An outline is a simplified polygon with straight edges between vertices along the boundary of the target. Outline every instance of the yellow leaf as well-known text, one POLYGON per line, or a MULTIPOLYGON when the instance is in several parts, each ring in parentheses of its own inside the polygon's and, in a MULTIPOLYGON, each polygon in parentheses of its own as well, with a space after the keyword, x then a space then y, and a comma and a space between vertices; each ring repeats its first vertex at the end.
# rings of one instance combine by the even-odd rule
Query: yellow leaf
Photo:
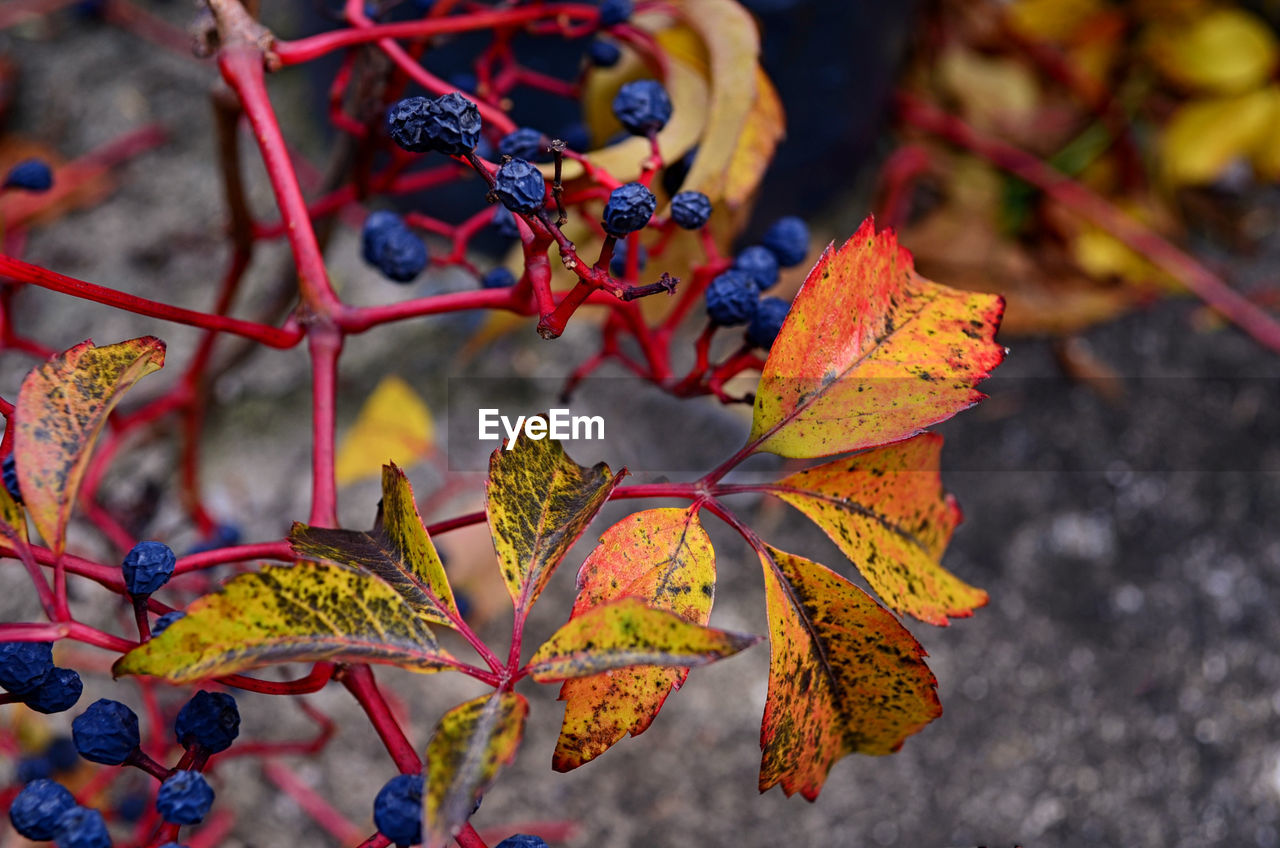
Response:
POLYGON ((1251 157, 1264 143, 1272 138, 1271 131, 1280 107, 1280 98, 1273 89, 1267 88, 1237 96, 1188 102, 1176 111, 1165 128, 1161 143, 1161 166, 1165 180, 1172 187, 1213 182, 1233 161, 1251 157))
POLYGON ((114 674, 155 675, 178 683, 229 674, 276 663, 326 660, 394 664, 414 671, 435 672, 454 662, 438 644, 425 622, 393 586, 364 571, 330 564, 300 562, 290 566, 271 566, 233 578, 217 592, 194 601, 183 616, 162 633, 127 653, 113 667, 114 674))
POLYGON ((723 190, 725 203, 731 209, 742 206, 756 190, 773 157, 778 144, 785 135, 785 113, 779 96, 764 69, 756 68, 756 98, 726 172, 723 190))
POLYGON ((966 48, 954 47, 945 51, 938 60, 936 70, 944 86, 961 104, 966 117, 979 128, 995 129, 1024 126, 1036 115, 1041 98, 1038 84, 1033 73, 1025 63, 1011 58, 986 57, 966 48))
POLYGON ((362 407, 356 421, 341 442, 335 464, 335 477, 339 485, 345 485, 362 478, 379 474, 383 465, 389 462, 404 467, 411 466, 431 452, 434 442, 434 422, 429 409, 416 392, 400 377, 392 375, 383 378, 362 407))
POLYGON ((1040 40, 1059 41, 1068 38, 1086 20, 1101 10, 1101 0, 1017 0, 1006 9, 1010 25, 1022 35, 1040 40))
POLYGON ((49 547, 61 554, 65 543, 65 531, 94 444, 111 411, 123 394, 138 380, 164 366, 165 343, 149 336, 95 348, 91 341, 82 342, 31 371, 22 382, 16 406, 15 454, 23 459, 18 465, 19 487, 33 523, 49 547))
POLYGON ((1149 35, 1148 49, 1158 69, 1171 81, 1189 89, 1220 94, 1241 93, 1265 83, 1275 69, 1277 58, 1276 38, 1264 20, 1253 14, 1237 8, 1221 8, 1209 11, 1185 24, 1157 25, 1149 35))

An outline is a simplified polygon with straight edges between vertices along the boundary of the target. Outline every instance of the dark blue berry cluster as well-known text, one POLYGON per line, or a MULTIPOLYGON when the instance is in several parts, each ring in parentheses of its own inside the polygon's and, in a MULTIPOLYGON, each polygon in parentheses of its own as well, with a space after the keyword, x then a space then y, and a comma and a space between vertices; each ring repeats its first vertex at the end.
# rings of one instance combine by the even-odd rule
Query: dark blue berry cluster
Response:
POLYGON ((228 748, 239 734, 240 720, 237 704, 230 694, 219 692, 198 691, 180 710, 174 725, 177 741, 186 748, 197 744, 210 753, 218 753, 228 748))
POLYGON ((128 553, 123 561, 122 568, 125 585, 128 591, 135 596, 145 596, 154 592, 167 583, 174 571, 177 555, 166 545, 156 541, 143 541, 135 545, 128 553))
POLYGON ((671 216, 677 225, 684 229, 695 230, 704 226, 709 219, 712 209, 711 201, 704 193, 696 191, 681 191, 673 196, 671 202, 671 216))
POLYGON ((55 781, 43 778, 29 781, 13 800, 9 810, 9 818, 15 830, 25 838, 38 841, 52 840, 56 836, 60 819, 63 814, 77 806, 74 797, 67 789, 55 781))
POLYGON ((601 26, 613 26, 624 22, 632 16, 634 9, 633 0, 601 0, 599 7, 599 19, 601 26))
POLYGON ((592 65, 605 68, 615 66, 621 58, 621 50, 617 45, 610 41, 596 37, 588 43, 587 55, 592 65))
POLYGON ((74 670, 56 667, 52 661, 52 642, 8 642, 0 644, 0 686, 35 711, 47 714, 62 712, 74 706, 82 694, 83 686, 79 675, 74 670))
POLYGON ((602 223, 606 232, 614 236, 624 236, 641 229, 648 223, 656 208, 656 198, 643 184, 632 182, 619 187, 612 191, 604 209, 602 223))
POLYGON ((53 183, 53 176, 51 168, 44 160, 33 158, 19 162, 11 168, 6 177, 2 187, 6 189, 12 188, 33 192, 45 192, 51 188, 53 183))
POLYGON ((434 151, 457 156, 466 155, 479 143, 482 121, 475 103, 455 92, 434 99, 417 96, 403 99, 392 105, 387 114, 387 130, 394 142, 404 149, 413 152, 434 151))
POLYGON ((506 267, 499 266, 492 269, 484 274, 481 278, 481 283, 482 287, 487 289, 508 288, 514 285, 517 281, 515 275, 506 267))
POLYGON ((425 244, 407 225, 399 215, 385 210, 372 213, 366 218, 362 233, 362 256, 366 262, 375 267, 387 278, 398 283, 408 283, 415 279, 425 267, 428 261, 428 252, 425 244))
POLYGON ((123 703, 108 699, 98 699, 72 721, 73 740, 77 749, 82 757, 93 762, 109 765, 118 765, 124 762, 140 745, 139 720, 133 710, 123 703))
POLYGON ((495 848, 548 848, 546 841, 537 836, 526 834, 515 834, 499 843, 495 848))
POLYGON ((186 770, 176 772, 164 780, 157 794, 156 807, 164 821, 172 824, 185 825, 196 825, 203 821, 211 808, 214 798, 214 791, 200 772, 186 770))
POLYGON ((706 291, 705 297, 708 316, 713 323, 723 326, 732 326, 749 322, 754 314, 757 307, 760 292, 758 284, 745 272, 731 269, 720 274, 712 280, 706 291))
MULTIPOLYGON (((619 243, 610 261, 609 268, 611 275, 617 278, 622 278, 626 276, 626 265, 630 253, 631 241, 619 243)), ((637 252, 637 271, 643 271, 646 266, 649 254, 643 245, 638 245, 637 252)))
POLYGON ((795 216, 787 216, 776 221, 766 232, 762 239, 762 244, 774 254, 780 266, 785 268, 799 265, 807 256, 810 236, 808 228, 803 220, 795 216))
POLYGON ((523 214, 533 214, 544 206, 546 197, 546 183, 540 171, 533 165, 524 159, 514 158, 502 164, 495 176, 494 194, 508 210, 523 214))
POLYGON ((548 150, 548 141, 544 134, 534 128, 517 128, 498 142, 498 151, 500 155, 529 160, 537 160, 545 155, 548 150))
POLYGON ((58 818, 54 837, 58 848, 110 848, 111 844, 109 832, 102 814, 97 810, 77 805, 66 810, 58 818))
POLYGON ((622 85, 611 104, 613 113, 628 132, 634 135, 646 135, 661 130, 671 118, 673 108, 670 98, 661 84, 654 80, 638 80, 622 85))
POLYGON ((779 263, 773 252, 762 246, 756 245, 747 248, 740 252, 734 261, 733 267, 745 273, 753 279, 762 291, 767 290, 777 283, 779 275, 779 263))
POLYGON ((374 821, 379 832, 398 845, 412 845, 422 841, 422 798, 424 786, 424 777, 420 774, 399 774, 387 782, 377 794, 374 804, 374 821))
POLYGON ((5 488, 12 499, 16 502, 20 504, 24 503, 19 485, 16 464, 16 460, 14 455, 11 453, 4 457, 2 465, 3 481, 5 488))

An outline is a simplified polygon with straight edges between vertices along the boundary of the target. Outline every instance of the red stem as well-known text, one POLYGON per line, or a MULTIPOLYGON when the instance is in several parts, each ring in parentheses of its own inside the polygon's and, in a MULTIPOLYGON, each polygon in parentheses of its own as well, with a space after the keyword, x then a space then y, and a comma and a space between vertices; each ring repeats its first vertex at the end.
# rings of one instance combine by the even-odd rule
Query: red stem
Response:
POLYGON ((1042 190, 1053 200, 1088 220, 1145 257, 1270 350, 1280 352, 1280 322, 1237 292, 1196 260, 1135 219, 1120 210, 1104 198, 1025 151, 979 132, 960 119, 915 96, 899 93, 896 98, 897 112, 906 123, 947 140, 970 151, 1042 190))
POLYGON ((364 711, 399 769, 405 774, 416 774, 421 772, 422 764, 416 751, 392 713, 388 704, 378 689, 372 670, 367 665, 357 664, 342 667, 335 676, 353 695, 364 711))

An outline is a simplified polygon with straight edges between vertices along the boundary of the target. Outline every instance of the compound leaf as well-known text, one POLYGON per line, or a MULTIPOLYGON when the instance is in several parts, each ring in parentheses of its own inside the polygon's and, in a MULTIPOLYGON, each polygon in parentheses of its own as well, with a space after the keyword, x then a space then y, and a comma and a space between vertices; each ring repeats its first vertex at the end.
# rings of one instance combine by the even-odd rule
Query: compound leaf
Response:
POLYGON ((638 665, 691 667, 707 664, 745 649, 759 640, 755 635, 730 633, 696 624, 668 611, 648 607, 639 598, 625 597, 592 609, 570 620, 539 648, 529 665, 530 675, 539 682, 555 682, 638 665))
POLYGON ((943 492, 939 473, 942 438, 935 434, 923 434, 912 439, 793 474, 770 487, 770 491, 805 514, 821 528, 861 572, 872 587, 891 608, 935 625, 947 625, 949 616, 966 616, 987 601, 986 593, 963 582, 942 568, 939 561, 961 514, 953 499, 943 492))
POLYGON ((393 374, 382 379, 361 408, 356 420, 339 445, 335 462, 335 479, 340 486, 374 474, 388 461, 404 466, 410 466, 431 452, 434 442, 434 422, 429 408, 406 381, 393 374))
POLYGON ((491 456, 487 491, 487 515, 504 581, 519 615, 529 610, 558 564, 598 511, 620 479, 602 462, 590 468, 580 466, 566 455, 559 441, 548 438, 535 440, 522 433, 511 450, 497 449, 491 456))
POLYGON ((920 277, 914 270, 910 254, 899 246, 891 230, 876 234, 870 218, 840 249, 828 248, 810 272, 768 357, 757 391, 751 439, 757 449, 799 459, 826 456, 905 439, 975 403, 985 397, 973 387, 1003 359, 1004 350, 993 340, 1004 305, 1001 297, 953 290, 920 277))
POLYGON ((419 516, 411 485, 402 470, 392 464, 384 466, 382 479, 383 495, 373 529, 367 532, 322 528, 295 523, 290 534, 290 543, 295 553, 303 559, 329 561, 350 566, 372 574, 392 588, 425 620, 453 627, 459 616, 452 591, 439 556, 419 516))
POLYGON ((834 762, 851 753, 882 755, 899 750, 904 740, 941 714, 934 676, 924 662, 925 651, 909 632, 862 590, 817 563, 766 546, 759 551, 764 568, 770 637, 770 680, 761 733, 762 760, 759 783, 762 792, 780 783, 788 796, 798 791, 809 801, 817 797, 834 762))
POLYGON ((166 346, 158 338, 148 336, 97 348, 88 340, 53 358, 30 372, 21 385, 16 406, 15 454, 24 458, 18 467, 19 483, 31 519, 48 546, 58 553, 63 550, 67 525, 93 445, 116 401, 139 379, 163 366, 166 346))
POLYGON ((457 833, 470 815, 478 798, 494 781, 499 770, 513 761, 523 733, 528 707, 527 699, 516 693, 508 691, 479 697, 453 708, 440 719, 428 744, 425 795, 425 832, 427 848, 444 848, 457 833))
POLYGON ((289 566, 272 566, 233 578, 218 592, 195 600, 182 618, 172 623, 163 633, 124 655, 114 666, 114 674, 146 674, 181 682, 234 673, 273 663, 324 660, 391 664, 423 672, 437 671, 453 663, 419 615, 391 586, 371 575, 338 565, 302 562, 289 566))
MULTIPOLYGON (((571 616, 571 620, 604 603, 623 597, 637 597, 650 607, 668 610, 693 623, 705 625, 709 620, 716 580, 714 550, 695 510, 665 508, 636 512, 606 530, 577 575, 579 591, 571 616)), ((553 769, 566 772, 593 759, 628 734, 637 735, 648 728, 670 693, 678 689, 688 675, 687 667, 633 667, 564 682, 558 699, 566 702, 565 715, 553 759, 553 769)))

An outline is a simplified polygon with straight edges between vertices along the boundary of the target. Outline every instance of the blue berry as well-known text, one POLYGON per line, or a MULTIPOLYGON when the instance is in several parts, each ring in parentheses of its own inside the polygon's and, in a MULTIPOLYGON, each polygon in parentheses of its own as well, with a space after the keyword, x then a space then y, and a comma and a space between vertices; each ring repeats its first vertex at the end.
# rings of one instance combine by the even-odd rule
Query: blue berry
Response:
POLYGON ((508 288, 514 285, 517 281, 515 276, 510 270, 505 267, 496 267, 485 273, 481 279, 481 283, 482 287, 487 289, 508 288))
POLYGON ((68 710, 78 702, 83 690, 83 683, 75 670, 55 667, 42 684, 34 691, 24 696, 23 701, 30 709, 46 714, 53 714, 68 710))
POLYGON ((778 282, 779 266, 775 255, 766 248, 758 245, 746 248, 735 259, 733 267, 746 273, 755 281, 761 290, 767 290, 778 282))
POLYGON ((516 158, 530 160, 535 160, 544 154, 547 148, 547 140, 541 132, 535 129, 526 127, 517 129, 502 138, 497 145, 499 154, 516 158))
POLYGON ((632 0, 602 0, 599 7, 599 18, 601 26, 612 26, 626 21, 632 16, 634 9, 632 0))
POLYGON ((808 227, 801 218, 794 216, 786 216, 776 221, 766 232, 762 239, 762 244, 775 254, 781 267, 792 267, 801 263, 807 255, 810 237, 808 227))
POLYGON ((214 792, 203 775, 195 771, 179 771, 164 780, 157 794, 156 807, 165 821, 172 824, 187 825, 199 824, 209 812, 214 799, 214 792))
POLYGON ((583 122, 576 122, 561 129, 558 137, 564 141, 568 149, 581 152, 589 149, 591 145, 591 137, 589 131, 583 122))
POLYGON ((39 779, 28 782, 13 800, 9 810, 9 818, 16 831, 25 838, 38 841, 52 840, 56 832, 58 820, 64 812, 76 806, 75 799, 66 788, 49 779, 39 779))
POLYGON ((62 813, 57 822, 55 837, 57 848, 111 848, 110 836, 100 811, 80 806, 74 806, 62 813))
POLYGON ((422 799, 424 780, 422 774, 400 774, 388 781, 377 794, 374 804, 374 821, 379 832, 398 845, 409 845, 422 842, 422 799))
POLYGON ((115 803, 114 809, 115 815, 125 822, 133 823, 138 821, 146 811, 149 799, 146 794, 139 792, 133 792, 126 795, 115 803))
POLYGON ((478 87, 478 77, 473 73, 465 71, 451 73, 447 78, 449 84, 460 91, 469 92, 474 92, 478 87))
POLYGON ((612 42, 599 38, 595 38, 589 43, 587 53, 589 60, 593 65, 606 68, 616 65, 621 57, 621 49, 612 42))
POLYGON ((490 224, 500 236, 510 239, 517 239, 521 236, 514 217, 510 210, 503 206, 497 206, 490 224))
POLYGON ((656 197, 641 183, 631 182, 612 190, 603 212, 603 224, 605 231, 614 236, 624 236, 641 229, 648 223, 656 208, 656 197))
POLYGON ((401 147, 412 152, 436 151, 450 155, 461 156, 474 149, 479 140, 482 123, 478 109, 472 101, 455 92, 433 99, 415 96, 403 99, 392 105, 387 114, 387 125, 390 136, 401 147))
POLYGON ((49 165, 41 159, 32 158, 20 162, 11 168, 7 175, 3 184, 3 188, 14 188, 34 192, 44 192, 50 189, 53 183, 53 175, 49 165))
POLYGON ((531 214, 544 207, 546 190, 545 181, 540 171, 530 163, 520 158, 513 158, 501 166, 496 174, 494 192, 504 206, 514 212, 531 214))
POLYGON ((713 279, 706 292, 706 304, 708 316, 714 323, 725 326, 747 323, 754 315, 758 305, 759 289, 755 281, 745 273, 737 270, 727 270, 713 279))
MULTIPOLYGON (((609 268, 611 274, 616 278, 623 278, 626 274, 626 266, 630 248, 630 241, 619 243, 610 261, 609 268)), ((637 270, 641 271, 645 268, 648 258, 647 250, 640 244, 637 254, 637 270)))
POLYGON ((541 838, 537 836, 525 834, 515 834, 499 843, 495 848, 548 848, 547 843, 541 838))
POLYGON ((0 687, 15 695, 23 695, 35 691, 53 670, 52 653, 52 642, 0 642, 0 687))
POLYGON ((614 114, 628 132, 634 135, 645 135, 662 129, 670 118, 672 113, 672 104, 667 93, 661 84, 654 80, 638 80, 623 85, 612 102, 612 110, 614 114))
POLYGON ((229 747, 238 735, 240 718, 235 700, 231 695, 219 692, 198 691, 181 709, 175 721, 175 733, 179 743, 187 747, 197 743, 211 753, 217 753, 229 747))
POLYGON ((185 617, 185 612, 179 611, 174 611, 163 615, 158 618, 152 626, 151 630, 151 634, 153 638, 162 634, 168 627, 181 618, 185 617))
POLYGON ((134 595, 149 595, 167 583, 173 573, 176 562, 176 554, 166 545, 156 541, 143 541, 135 545, 125 557, 122 567, 125 584, 129 592, 134 595))
POLYGON ((80 759, 72 739, 68 736, 59 736, 53 740, 45 750, 44 755, 49 761, 55 772, 65 772, 73 770, 78 764, 80 759))
POLYGON ((187 846, 181 844, 176 842, 171 841, 163 844, 159 848, 187 848, 187 846))
POLYGON ((18 763, 15 772, 15 779, 17 783, 24 785, 37 780, 51 778, 54 771, 51 760, 45 755, 22 757, 18 763))
POLYGON ((118 765, 124 762, 140 744, 140 737, 138 717, 128 706, 110 699, 99 699, 72 721, 73 739, 77 749, 82 757, 93 762, 109 765, 118 765))
POLYGON ((241 531, 235 524, 218 524, 210 535, 191 545, 187 551, 188 555, 205 552, 224 547, 236 545, 241 541, 242 535, 241 531))
POLYGON ((4 485, 10 496, 16 503, 20 504, 24 503, 19 484, 16 468, 16 460, 14 455, 11 453, 4 458, 2 465, 3 481, 4 485))
POLYGON ((671 202, 671 217, 681 229, 696 230, 705 225, 711 214, 712 208, 711 201, 704 193, 696 191, 683 191, 674 195, 671 202))
POLYGON ((747 340, 753 345, 769 351, 781 329, 791 305, 788 301, 775 297, 767 297, 760 300, 755 315, 751 318, 746 334, 747 340))
POLYGON ((426 246, 418 236, 412 232, 400 217, 392 212, 382 210, 370 214, 366 219, 362 232, 362 256, 366 262, 378 268, 383 275, 395 282, 407 283, 413 280, 425 267, 429 258, 426 246))

